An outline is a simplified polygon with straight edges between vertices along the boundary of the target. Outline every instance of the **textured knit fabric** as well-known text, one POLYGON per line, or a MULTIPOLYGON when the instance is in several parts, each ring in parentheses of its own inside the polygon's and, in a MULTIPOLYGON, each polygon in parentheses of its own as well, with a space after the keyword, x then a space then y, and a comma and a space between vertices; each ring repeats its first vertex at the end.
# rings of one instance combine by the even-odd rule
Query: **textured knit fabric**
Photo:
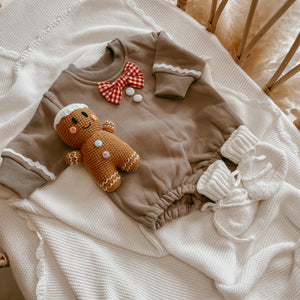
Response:
MULTIPOLYGON (((137 221, 154 230, 159 229, 167 222, 187 214, 200 206, 204 197, 196 191, 196 183, 207 167, 216 160, 221 158, 220 148, 228 138, 242 123, 240 119, 232 113, 223 98, 201 77, 204 67, 204 61, 176 44, 163 32, 133 36, 127 39, 118 38, 108 44, 105 54, 93 65, 80 69, 72 65, 62 73, 43 98, 34 117, 22 133, 15 138, 2 152, 3 164, 0 170, 0 181, 24 197, 28 196, 33 190, 58 175, 66 166, 64 160, 66 153, 71 149, 60 141, 52 126, 55 115, 61 108, 74 102, 81 102, 88 105, 100 119, 111 119, 116 125, 116 136, 132 147, 141 158, 140 166, 135 173, 122 173, 123 181, 121 185, 115 169, 106 167, 107 173, 105 177, 99 177, 101 164, 93 166, 93 159, 89 159, 88 168, 99 184, 109 191, 115 191, 110 196, 113 202, 137 221), (123 100, 119 106, 109 102, 98 91, 98 81, 115 81, 122 74, 127 61, 133 62, 142 72, 144 79, 144 87, 136 91, 143 97, 143 102, 137 103, 123 92, 123 100), (21 180, 27 184, 27 188, 8 180, 7 174, 26 173, 27 177, 21 180), (108 187, 115 182, 116 186, 108 187)), ((114 150, 108 161, 113 160, 120 155, 114 150)), ((76 149, 80 144, 65 142, 76 149)), ((75 139, 79 133, 68 133, 75 139)), ((129 159, 134 152, 128 150, 129 159)))
MULTIPOLYGON (((69 167, 54 181, 33 193, 30 199, 15 202, 14 207, 25 212, 24 220, 19 217, 6 198, 13 195, 1 186, 1 244, 10 256, 11 267, 27 299, 95 299, 99 298, 152 299, 295 299, 299 298, 300 255, 299 234, 300 223, 299 216, 299 150, 300 138, 298 132, 268 98, 236 65, 214 36, 179 10, 157 1, 136 0, 137 9, 127 10, 118 0, 101 1, 86 1, 48 35, 44 42, 37 44, 24 57, 24 67, 18 72, 15 88, 1 100, 1 149, 31 120, 41 95, 45 92, 66 65, 85 53, 78 63, 82 66, 92 63, 101 52, 101 48, 86 45, 101 41, 106 41, 120 33, 127 35, 135 30, 153 30, 149 16, 168 32, 176 42, 208 61, 216 89, 223 95, 233 111, 237 112, 257 137, 278 147, 286 152, 288 160, 287 182, 276 196, 266 201, 261 201, 250 234, 255 233, 256 239, 250 244, 237 244, 219 235, 212 222, 213 212, 195 212, 163 227, 155 237, 146 231, 140 234, 141 228, 118 209, 93 181, 83 167, 69 167), (147 13, 141 19, 141 8, 147 13), (170 254, 161 259, 156 257, 170 254), (112 26, 118 24, 118 29, 112 26)), ((6 40, 17 42, 30 33, 34 37, 40 35, 11 26, 10 20, 17 17, 35 20, 40 19, 40 13, 33 14, 31 6, 21 6, 19 1, 13 1, 21 11, 11 10, 12 18, 1 18, 15 38, 6 40)), ((60 6, 48 1, 44 13, 60 6)), ((33 0, 36 8, 40 8, 40 2, 33 0)), ((206 68, 202 76, 209 75, 206 68)))
POLYGON ((280 188, 281 185, 286 176, 287 170, 287 158, 284 151, 269 143, 259 141, 255 135, 245 126, 242 126, 238 128, 224 144, 221 149, 221 153, 226 157, 238 164, 238 171, 241 176, 243 184, 252 198, 258 200, 271 198, 280 188))

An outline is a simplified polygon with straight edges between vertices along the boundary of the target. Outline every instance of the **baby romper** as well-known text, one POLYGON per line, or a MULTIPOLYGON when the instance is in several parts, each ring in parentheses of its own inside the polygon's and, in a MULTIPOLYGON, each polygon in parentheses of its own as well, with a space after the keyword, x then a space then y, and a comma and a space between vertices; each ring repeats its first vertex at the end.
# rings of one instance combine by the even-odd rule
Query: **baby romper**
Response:
POLYGON ((95 64, 81 69, 72 64, 63 72, 45 94, 32 120, 23 131, 2 152, 3 161, 0 170, 0 183, 12 189, 22 197, 27 197, 37 188, 57 177, 67 166, 64 160, 66 153, 75 150, 62 143, 53 126, 54 119, 59 110, 72 103, 83 103, 93 110, 102 124, 107 120, 112 120, 115 124, 115 134, 134 149, 140 156, 141 162, 138 170, 133 173, 121 173, 122 184, 115 192, 109 193, 111 200, 120 208, 134 219, 152 230, 157 230, 167 222, 184 215, 200 207, 205 197, 197 192, 196 185, 201 175, 212 163, 221 158, 220 150, 223 144, 242 123, 240 119, 232 113, 223 99, 201 76, 204 66, 203 60, 175 44, 164 32, 156 32, 124 38, 117 38, 107 44, 106 52, 95 64), (144 88, 123 88, 121 101, 118 106, 106 100, 98 90, 98 82, 113 82, 121 78, 126 62, 131 62, 140 69, 144 77, 144 88))

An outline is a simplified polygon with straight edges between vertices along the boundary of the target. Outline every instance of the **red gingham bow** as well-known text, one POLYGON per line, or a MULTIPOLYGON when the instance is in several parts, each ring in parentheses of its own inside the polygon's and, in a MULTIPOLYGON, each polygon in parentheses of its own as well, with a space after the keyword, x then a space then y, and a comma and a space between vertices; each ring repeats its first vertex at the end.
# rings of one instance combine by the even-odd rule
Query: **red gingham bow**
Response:
POLYGON ((144 79, 143 75, 141 71, 137 66, 130 62, 127 62, 124 68, 124 73, 119 79, 112 83, 108 82, 98 82, 98 89, 105 99, 110 102, 114 104, 120 104, 121 99, 122 95, 122 90, 125 86, 129 85, 133 87, 140 88, 144 88, 144 79))

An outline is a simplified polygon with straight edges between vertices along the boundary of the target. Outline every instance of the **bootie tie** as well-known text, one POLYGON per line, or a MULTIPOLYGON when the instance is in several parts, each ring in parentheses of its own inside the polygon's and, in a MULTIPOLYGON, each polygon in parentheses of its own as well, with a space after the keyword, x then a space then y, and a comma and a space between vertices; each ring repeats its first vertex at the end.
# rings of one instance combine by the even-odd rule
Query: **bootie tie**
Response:
POLYGON ((245 126, 240 126, 230 137, 221 148, 221 154, 238 165, 237 169, 240 173, 242 180, 242 182, 250 197, 257 200, 268 199, 278 192, 287 172, 287 158, 285 152, 269 143, 263 142, 259 142, 258 138, 245 126))
POLYGON ((219 234, 237 242, 244 242, 253 240, 255 236, 241 237, 241 236, 249 227, 252 224, 255 217, 258 205, 258 201, 252 200, 249 199, 248 194, 241 184, 241 179, 239 171, 230 172, 230 171, 222 160, 218 160, 211 165, 209 167, 200 178, 197 184, 197 191, 215 202, 215 203, 208 202, 202 206, 202 211, 211 210, 214 212, 213 221, 216 228, 219 234))

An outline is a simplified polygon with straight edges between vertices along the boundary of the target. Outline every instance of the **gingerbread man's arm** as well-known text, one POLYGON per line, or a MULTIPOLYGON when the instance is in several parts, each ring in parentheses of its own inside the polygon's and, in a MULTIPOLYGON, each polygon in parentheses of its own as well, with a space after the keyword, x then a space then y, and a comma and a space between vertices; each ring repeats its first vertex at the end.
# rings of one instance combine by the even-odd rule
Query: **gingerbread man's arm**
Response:
POLYGON ((82 156, 80 151, 76 150, 76 151, 69 152, 66 156, 66 160, 67 164, 72 165, 76 165, 82 163, 83 163, 82 156))
POLYGON ((115 126, 113 122, 111 121, 105 121, 102 127, 103 130, 109 132, 113 134, 115 130, 115 126))

